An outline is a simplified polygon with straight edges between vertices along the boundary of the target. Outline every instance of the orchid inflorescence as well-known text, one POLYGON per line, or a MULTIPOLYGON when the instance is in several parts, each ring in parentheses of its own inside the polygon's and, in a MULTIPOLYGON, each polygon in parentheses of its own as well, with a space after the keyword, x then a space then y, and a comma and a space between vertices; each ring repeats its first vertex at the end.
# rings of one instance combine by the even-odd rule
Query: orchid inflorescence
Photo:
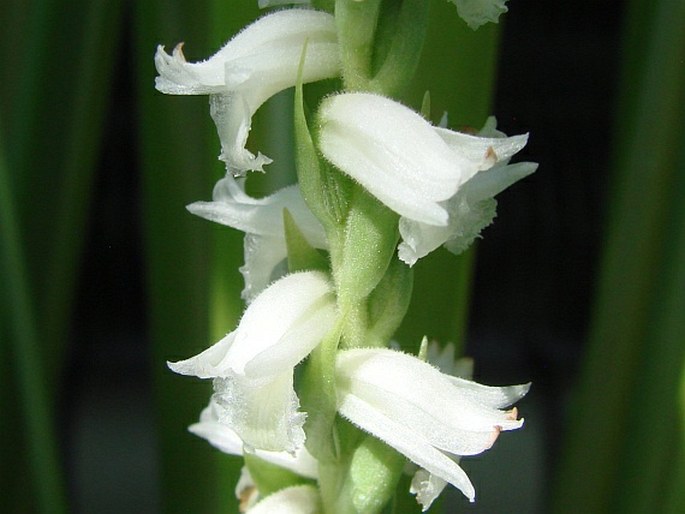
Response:
MULTIPOLYGON (((458 462, 461 456, 476 455, 491 447, 501 431, 521 428, 516 409, 505 410, 525 395, 529 386, 489 387, 470 381, 470 372, 454 360, 454 347, 422 342, 418 356, 397 350, 392 338, 407 310, 412 284, 412 265, 441 245, 457 255, 468 248, 495 216, 495 195, 537 169, 534 163, 509 164, 509 159, 526 145, 527 135, 508 137, 497 129, 492 117, 478 134, 467 134, 431 124, 424 116, 389 97, 413 70, 419 45, 388 45, 386 60, 374 69, 369 63, 369 16, 381 16, 380 0, 336 0, 333 13, 307 5, 276 10, 248 26, 205 62, 187 63, 180 44, 169 55, 160 45, 155 56, 157 90, 174 95, 209 95, 210 112, 218 131, 226 174, 215 186, 212 201, 195 202, 187 207, 193 214, 245 232, 242 297, 248 305, 236 329, 197 356, 168 365, 174 372, 213 380, 214 395, 191 431, 226 453, 245 456, 246 467, 236 489, 243 510, 251 512, 379 512, 391 499, 407 459, 415 464, 411 490, 425 511, 449 482, 473 502, 476 490, 458 462), (294 121, 298 183, 261 198, 252 198, 244 189, 248 172, 262 171, 273 160, 246 148, 253 114, 275 93, 296 86, 294 121), (311 117, 304 115, 303 83, 341 77, 344 89, 323 99, 311 117), (281 469, 278 487, 252 478, 262 465, 281 469)), ((458 12, 473 29, 507 10, 503 0, 456 0, 458 12)), ((403 1, 395 23, 407 23, 402 9, 425 10, 425 2, 403 1)), ((260 7, 311 2, 261 1, 260 7)), ((398 26, 394 38, 408 34, 398 26)))

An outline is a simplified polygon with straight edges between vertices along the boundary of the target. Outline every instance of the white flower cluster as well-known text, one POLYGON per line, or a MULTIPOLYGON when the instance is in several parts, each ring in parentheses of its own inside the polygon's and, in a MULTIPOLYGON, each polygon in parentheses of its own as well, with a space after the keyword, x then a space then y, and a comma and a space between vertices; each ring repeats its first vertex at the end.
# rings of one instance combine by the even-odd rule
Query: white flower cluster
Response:
MULTIPOLYGON (((231 455, 249 452, 310 479, 318 478, 317 463, 305 448, 305 419, 294 384, 294 370, 333 328, 339 316, 335 288, 327 272, 307 270, 278 277, 278 266, 287 256, 282 214, 286 208, 311 246, 321 250, 329 248, 324 229, 306 205, 296 184, 259 200, 245 194, 243 175, 250 170, 261 170, 271 159, 245 149, 253 113, 274 93, 297 84, 337 76, 340 72, 335 20, 330 14, 306 9, 286 9, 264 16, 227 43, 217 54, 200 63, 187 63, 179 45, 169 56, 160 45, 156 55, 157 89, 167 94, 209 94, 212 117, 216 123, 227 173, 216 185, 212 202, 196 202, 187 207, 193 214, 245 231, 244 297, 249 304, 237 328, 214 345, 194 357, 168 365, 174 372, 213 380, 214 393, 208 406, 190 430, 231 455), (306 42, 306 56, 298 78, 298 69, 306 42)), ((400 216, 398 258, 410 265, 441 245, 456 253, 463 251, 494 218, 494 195, 535 170, 534 163, 508 164, 509 159, 526 144, 527 136, 504 137, 489 121, 481 135, 469 135, 433 126, 414 111, 386 97, 368 93, 341 93, 326 98, 317 113, 318 149, 324 158, 400 216)), ((476 490, 458 463, 459 456, 479 454, 491 446, 501 431, 522 427, 515 410, 504 410, 525 395, 529 386, 489 387, 452 375, 443 362, 443 371, 420 359, 392 349, 360 348, 338 351, 335 369, 338 413, 420 466, 411 489, 426 510, 448 482, 457 487, 472 501, 476 490)), ((305 485, 285 489, 258 502, 249 512, 318 512, 320 499, 316 487, 305 485)))

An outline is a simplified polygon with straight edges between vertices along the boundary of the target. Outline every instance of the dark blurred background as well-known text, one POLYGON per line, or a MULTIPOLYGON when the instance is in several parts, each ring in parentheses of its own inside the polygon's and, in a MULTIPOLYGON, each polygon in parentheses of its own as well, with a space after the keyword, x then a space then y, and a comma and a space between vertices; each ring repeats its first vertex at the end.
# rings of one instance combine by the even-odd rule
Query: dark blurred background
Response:
MULTIPOLYGON (((506 134, 530 132, 530 142, 518 159, 540 162, 538 172, 499 196, 498 217, 479 243, 467 351, 476 361, 476 379, 485 383, 533 382, 533 390, 519 407, 528 424, 520 434, 505 434, 492 452, 464 462, 479 490, 479 503, 465 508, 467 512, 544 513, 549 473, 553 471, 566 416, 565 403, 575 379, 587 326, 607 191, 608 169, 623 2, 617 0, 561 2, 511 0, 503 25, 496 94, 493 111, 506 134), (494 486, 486 479, 494 466, 506 476, 494 486), (494 495, 507 500, 495 504, 494 495)), ((146 329, 146 303, 143 265, 141 187, 135 121, 140 117, 135 94, 131 37, 123 37, 117 55, 111 106, 106 115, 105 143, 99 162, 78 284, 78 297, 72 323, 65 388, 59 411, 71 491, 78 513, 155 512, 159 505, 157 458, 150 369, 164 364, 151 361, 146 329)), ((124 28, 129 31, 133 21, 131 12, 125 14, 124 28)))

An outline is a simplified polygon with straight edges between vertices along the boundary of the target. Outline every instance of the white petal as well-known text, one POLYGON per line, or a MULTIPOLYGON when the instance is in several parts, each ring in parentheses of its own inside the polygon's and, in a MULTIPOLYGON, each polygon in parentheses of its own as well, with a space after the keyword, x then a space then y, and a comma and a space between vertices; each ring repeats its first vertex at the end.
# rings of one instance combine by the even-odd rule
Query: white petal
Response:
POLYGON ((218 342, 208 348, 199 354, 185 360, 174 362, 167 362, 168 367, 173 371, 179 374, 194 376, 204 379, 220 376, 227 372, 225 364, 226 356, 230 348, 234 341, 237 330, 228 334, 218 342))
POLYGON ((318 491, 314 486, 306 485, 300 485, 283 489, 266 497, 265 499, 258 502, 256 506, 248 510, 248 514, 318 514, 320 511, 320 500, 318 491))
POLYGON ((445 480, 461 490, 472 501, 475 497, 475 490, 468 477, 461 467, 448 456, 423 440, 417 434, 406 427, 395 422, 390 418, 384 415, 372 406, 352 395, 345 395, 338 408, 339 412, 346 418, 356 425, 380 439, 431 473, 445 480))
POLYGON ((187 360, 168 364, 176 372, 198 376, 202 378, 219 377, 244 374, 246 366, 252 359, 261 354, 260 359, 275 374, 291 369, 316 346, 325 332, 332 326, 336 314, 332 286, 324 273, 308 271, 288 275, 275 282, 260 294, 246 310, 236 330, 205 351, 187 360), (320 325, 296 340, 287 337, 289 331, 295 330, 299 335, 301 326, 308 326, 308 316, 315 316, 320 325), (272 362, 263 355, 276 348, 279 358, 278 362, 272 362), (285 342, 283 349, 277 347, 285 342))
POLYGON ((477 165, 451 150, 449 146, 423 117, 403 105, 381 96, 363 93, 351 93, 332 96, 324 100, 320 109, 320 145, 323 155, 345 173, 351 176, 381 201, 403 216, 435 225, 446 225, 447 213, 439 203, 451 197, 462 183, 477 171, 477 165))
POLYGON ((154 59, 159 75, 156 79, 156 88, 162 92, 172 94, 210 94, 210 111, 217 127, 222 149, 220 157, 226 164, 228 172, 242 174, 248 170, 260 170, 272 160, 258 152, 256 156, 245 148, 253 115, 264 102, 278 92, 295 85, 300 59, 305 42, 308 46, 301 79, 305 83, 337 76, 340 68, 334 18, 330 14, 311 10, 290 9, 275 12, 261 18, 247 27, 207 61, 189 64, 178 46, 170 57, 160 45, 154 59))
POLYGON ((156 88, 162 92, 172 94, 212 94, 234 90, 242 85, 247 89, 258 84, 274 92, 294 85, 303 45, 306 39, 308 45, 303 80, 307 82, 338 75, 339 65, 334 17, 329 14, 313 10, 292 9, 273 12, 259 19, 244 29, 209 59, 196 63, 187 62, 179 46, 170 57, 162 46, 158 47, 154 60, 159 74, 156 80, 156 88))
POLYGON ((519 135, 508 137, 485 137, 463 133, 443 128, 436 127, 435 130, 438 134, 453 151, 459 153, 469 160, 476 164, 478 170, 488 169, 498 162, 507 160, 519 151, 526 145, 528 138, 528 134, 519 135))
POLYGON ((256 156, 245 148, 251 125, 251 118, 261 104, 269 97, 253 99, 252 95, 244 94, 240 92, 210 95, 210 114, 215 123, 221 144, 221 152, 218 158, 226 163, 227 171, 232 174, 241 175, 248 170, 263 171, 263 166, 273 162, 270 158, 260 153, 256 156))
POLYGON ((328 245, 323 228, 306 205, 297 185, 286 187, 269 196, 257 199, 246 194, 244 190, 244 180, 228 176, 218 181, 214 189, 212 202, 196 202, 186 207, 190 212, 209 220, 247 232, 244 247, 245 263, 240 269, 245 281, 245 287, 241 295, 244 300, 249 303, 274 280, 283 276, 278 267, 287 257, 283 217, 284 208, 288 210, 306 239, 314 248, 327 249, 328 245))
POLYGON ((237 180, 230 175, 218 181, 214 189, 212 202, 196 202, 186 207, 190 212, 203 218, 253 234, 284 237, 283 220, 283 210, 287 208, 310 244, 323 250, 327 245, 323 229, 318 221, 307 207, 297 185, 288 186, 264 198, 252 198, 244 192, 244 180, 237 180))
POLYGON ((454 455, 477 454, 489 448, 494 442, 500 431, 519 428, 523 421, 515 419, 515 411, 506 412, 496 409, 492 405, 506 404, 525 393, 527 386, 515 386, 511 388, 488 388, 446 375, 420 359, 390 349, 357 349, 339 352, 336 364, 336 381, 339 397, 339 412, 355 424, 389 444, 428 471, 461 489, 472 500, 475 494, 469 480, 454 459, 454 455))

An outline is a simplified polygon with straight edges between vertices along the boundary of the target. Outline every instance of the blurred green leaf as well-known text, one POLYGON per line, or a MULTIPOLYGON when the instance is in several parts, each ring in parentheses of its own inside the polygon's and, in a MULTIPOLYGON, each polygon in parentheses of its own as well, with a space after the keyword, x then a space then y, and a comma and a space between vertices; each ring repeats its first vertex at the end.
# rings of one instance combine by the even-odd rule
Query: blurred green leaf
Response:
POLYGON ((673 443, 682 439, 682 416, 679 420, 677 390, 682 373, 685 332, 682 315, 685 310, 682 235, 685 212, 682 201, 684 176, 682 145, 685 111, 685 4, 677 0, 631 1, 626 22, 613 166, 611 201, 593 321, 585 362, 572 413, 583 413, 569 418, 566 449, 556 481, 553 510, 558 513, 662 512, 660 506, 671 480, 664 479, 683 466, 673 458, 673 443))

